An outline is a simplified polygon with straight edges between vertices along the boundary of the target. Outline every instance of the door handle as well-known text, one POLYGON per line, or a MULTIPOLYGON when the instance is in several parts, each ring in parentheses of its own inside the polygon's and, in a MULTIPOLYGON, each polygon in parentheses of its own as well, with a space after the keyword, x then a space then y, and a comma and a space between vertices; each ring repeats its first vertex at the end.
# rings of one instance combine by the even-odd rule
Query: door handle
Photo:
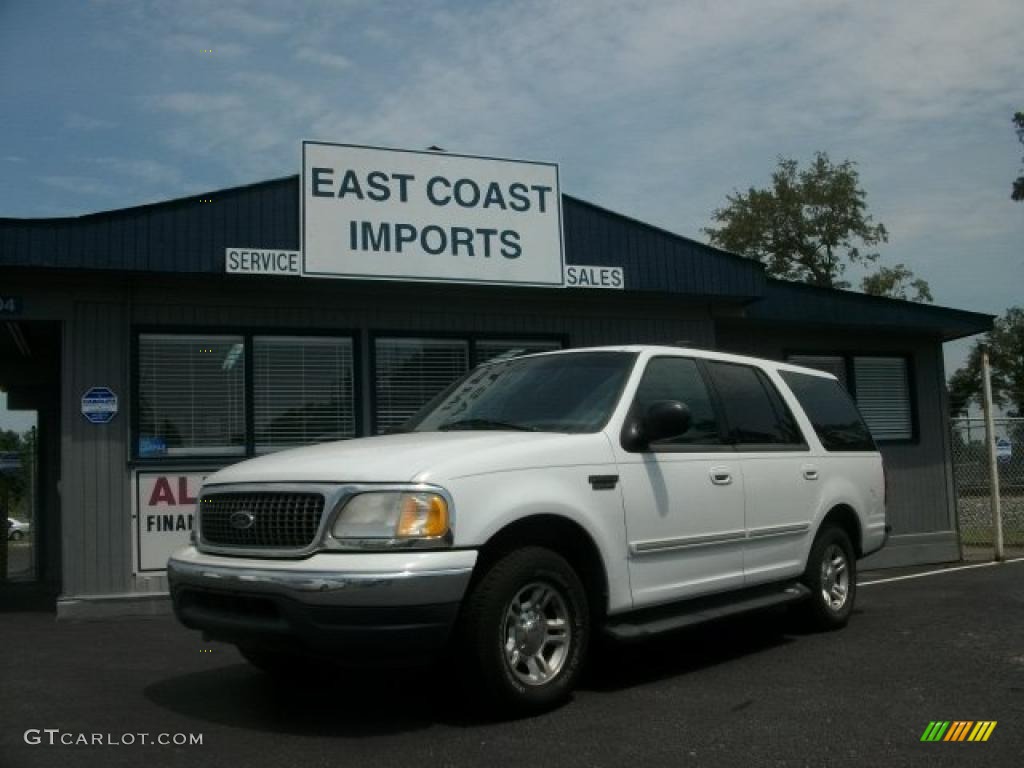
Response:
POLYGON ((802 474, 805 479, 813 481, 818 479, 819 475, 818 469, 812 465, 804 465, 802 468, 802 474))
POLYGON ((712 483, 718 485, 727 485, 732 483, 732 475, 728 468, 724 467, 712 467, 709 473, 712 483))

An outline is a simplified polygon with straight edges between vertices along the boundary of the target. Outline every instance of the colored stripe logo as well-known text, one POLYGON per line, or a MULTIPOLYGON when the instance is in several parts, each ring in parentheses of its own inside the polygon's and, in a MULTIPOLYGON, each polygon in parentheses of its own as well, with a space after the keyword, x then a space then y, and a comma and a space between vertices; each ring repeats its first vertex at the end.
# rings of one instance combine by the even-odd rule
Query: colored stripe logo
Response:
POLYGON ((987 741, 997 725, 997 721, 930 721, 919 741, 926 742, 948 741, 961 742, 965 741, 976 742, 987 741))

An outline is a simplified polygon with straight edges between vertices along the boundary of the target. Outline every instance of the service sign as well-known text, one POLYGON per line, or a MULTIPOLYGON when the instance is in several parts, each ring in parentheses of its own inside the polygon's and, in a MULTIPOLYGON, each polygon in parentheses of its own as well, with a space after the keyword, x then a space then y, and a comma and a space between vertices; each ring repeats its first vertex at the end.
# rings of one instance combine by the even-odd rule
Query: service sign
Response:
POLYGON ((210 471, 139 471, 135 473, 134 484, 135 497, 136 573, 154 573, 166 571, 168 557, 177 549, 188 544, 197 511, 197 498, 201 484, 210 471))
POLYGON ((303 274, 308 277, 330 277, 550 286, 563 286, 563 249, 558 168, 556 164, 505 160, 443 153, 396 150, 303 141, 301 205, 303 274))
POLYGON ((301 264, 300 253, 296 251, 228 247, 225 253, 225 272, 236 274, 275 275, 292 275, 299 276, 301 272, 301 264))

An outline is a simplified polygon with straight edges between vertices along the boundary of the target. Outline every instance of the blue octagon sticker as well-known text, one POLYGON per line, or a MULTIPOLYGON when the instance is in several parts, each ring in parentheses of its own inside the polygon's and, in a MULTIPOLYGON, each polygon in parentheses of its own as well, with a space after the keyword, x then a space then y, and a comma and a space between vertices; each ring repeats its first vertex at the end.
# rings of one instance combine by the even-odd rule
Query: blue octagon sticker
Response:
POLYGON ((92 387, 83 394, 81 400, 81 413, 91 424, 105 424, 111 422, 118 411, 118 399, 115 393, 108 387, 92 387))

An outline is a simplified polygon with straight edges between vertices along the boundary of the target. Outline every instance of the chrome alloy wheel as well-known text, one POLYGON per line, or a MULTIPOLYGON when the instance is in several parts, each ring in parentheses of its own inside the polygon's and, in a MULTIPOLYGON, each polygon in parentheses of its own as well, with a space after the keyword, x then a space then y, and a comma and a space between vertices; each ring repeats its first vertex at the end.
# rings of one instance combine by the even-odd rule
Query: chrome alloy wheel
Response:
POLYGON ((821 594, 824 600, 826 607, 835 612, 842 610, 848 598, 849 586, 849 569, 846 555, 840 546, 832 544, 825 550, 821 565, 821 594))
POLYGON ((543 582, 533 582, 522 588, 512 599, 506 609, 502 632, 506 662, 517 679, 526 685, 537 686, 545 684, 558 675, 568 658, 572 634, 569 613, 566 600, 556 588, 543 582))

